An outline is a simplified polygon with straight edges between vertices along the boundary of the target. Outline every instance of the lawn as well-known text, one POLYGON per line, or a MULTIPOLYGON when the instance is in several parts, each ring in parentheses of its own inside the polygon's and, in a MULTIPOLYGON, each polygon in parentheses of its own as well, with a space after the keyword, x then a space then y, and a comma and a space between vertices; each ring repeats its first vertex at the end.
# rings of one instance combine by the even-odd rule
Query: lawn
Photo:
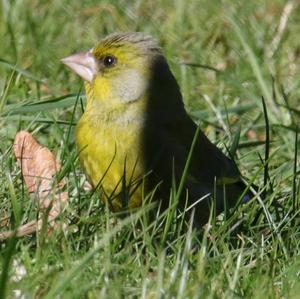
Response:
POLYGON ((0 231, 13 229, 37 218, 38 211, 24 184, 12 147, 16 132, 26 129, 43 145, 49 148, 57 157, 63 166, 60 175, 66 179, 69 196, 68 205, 59 217, 58 226, 49 234, 46 228, 35 234, 0 241, 0 298, 218 298, 299 298, 300 288, 300 187, 299 164, 300 80, 300 1, 267 0, 241 1, 219 0, 159 0, 155 1, 95 0, 84 1, 2 0, 0 6, 0 231), (182 91, 186 109, 213 142, 225 152, 231 150, 243 176, 258 186, 258 193, 266 195, 263 201, 259 195, 253 200, 216 219, 212 217, 210 224, 196 231, 188 223, 186 229, 180 229, 174 220, 177 214, 172 208, 153 222, 147 216, 147 206, 129 217, 119 218, 110 212, 95 193, 84 188, 85 178, 78 162, 74 138, 74 128, 84 108, 85 100, 82 81, 61 63, 60 59, 76 52, 90 49, 100 39, 116 31, 141 31, 152 35, 158 40, 182 91))

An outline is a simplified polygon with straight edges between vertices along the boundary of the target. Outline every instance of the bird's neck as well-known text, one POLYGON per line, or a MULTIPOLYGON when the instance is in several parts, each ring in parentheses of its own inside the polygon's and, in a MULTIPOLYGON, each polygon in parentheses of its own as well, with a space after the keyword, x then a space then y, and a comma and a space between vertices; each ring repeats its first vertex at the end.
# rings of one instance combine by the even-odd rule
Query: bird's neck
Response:
POLYGON ((94 122, 97 123, 102 122, 108 124, 113 123, 122 126, 133 122, 141 124, 145 122, 145 117, 146 101, 142 98, 136 101, 128 103, 124 103, 115 101, 97 101, 97 99, 89 98, 90 94, 87 94, 87 104, 86 109, 84 113, 84 117, 88 118, 90 122, 94 122))

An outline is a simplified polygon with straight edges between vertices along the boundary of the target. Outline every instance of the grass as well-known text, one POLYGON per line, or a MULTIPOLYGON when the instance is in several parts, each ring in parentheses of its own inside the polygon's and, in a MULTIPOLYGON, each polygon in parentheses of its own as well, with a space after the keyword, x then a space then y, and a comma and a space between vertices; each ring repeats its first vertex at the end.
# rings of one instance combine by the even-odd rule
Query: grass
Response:
POLYGON ((300 289, 299 170, 299 144, 300 50, 300 7, 296 1, 264 0, 235 2, 226 0, 156 1, 87 1, 83 4, 75 1, 1 1, 0 8, 0 218, 8 217, 12 226, 34 219, 37 213, 22 182, 20 172, 12 152, 12 142, 17 131, 24 129, 33 133, 41 143, 57 154, 64 166, 62 174, 67 178, 70 197, 69 206, 60 218, 69 225, 67 229, 59 228, 50 235, 40 234, 1 242, 1 257, 0 298, 236 298, 298 298, 300 289), (101 203, 97 195, 83 190, 84 177, 78 164, 74 144, 74 125, 81 115, 84 102, 81 81, 58 61, 73 52, 89 49, 99 38, 116 31, 138 31, 148 32, 157 37, 183 92, 186 108, 195 121, 199 122, 209 137, 222 148, 231 148, 242 173, 257 184, 262 192, 265 185, 267 195, 264 201, 257 200, 240 206, 231 215, 223 215, 198 233, 189 229, 184 232, 172 222, 176 214, 170 206, 170 214, 161 216, 153 223, 147 218, 146 207, 130 218, 116 219, 101 203), (262 96, 265 100, 267 113, 263 110, 262 96), (79 93, 79 102, 74 110, 79 93), (163 221, 168 223, 164 230, 163 221))

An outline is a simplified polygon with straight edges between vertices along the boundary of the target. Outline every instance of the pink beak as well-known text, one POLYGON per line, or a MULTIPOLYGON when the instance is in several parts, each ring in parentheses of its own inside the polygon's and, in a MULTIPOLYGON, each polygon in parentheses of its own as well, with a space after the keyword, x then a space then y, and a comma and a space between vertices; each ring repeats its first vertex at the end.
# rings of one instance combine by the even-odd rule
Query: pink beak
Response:
POLYGON ((97 72, 97 63, 95 58, 92 54, 90 50, 89 52, 82 52, 69 56, 65 58, 61 59, 61 62, 68 66, 70 68, 81 77, 85 80, 89 82, 92 82, 97 72))

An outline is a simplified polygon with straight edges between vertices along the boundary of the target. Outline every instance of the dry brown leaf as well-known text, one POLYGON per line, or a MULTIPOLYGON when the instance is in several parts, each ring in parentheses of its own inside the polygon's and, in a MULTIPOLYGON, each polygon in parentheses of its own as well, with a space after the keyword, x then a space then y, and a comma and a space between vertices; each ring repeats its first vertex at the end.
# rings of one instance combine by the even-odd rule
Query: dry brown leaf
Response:
MULTIPOLYGON (((66 183, 65 178, 59 182, 55 182, 55 176, 60 169, 60 164, 48 148, 41 146, 33 137, 29 132, 21 131, 16 135, 13 147, 16 158, 21 170, 26 186, 34 199, 38 209, 48 216, 47 223, 53 228, 55 228, 55 220, 65 206, 68 199, 68 192, 61 192, 66 183)), ((0 233, 0 239, 5 239, 14 234, 18 236, 22 236, 33 233, 41 228, 43 219, 43 214, 37 221, 33 221, 22 226, 15 231, 4 232, 0 233)))
MULTIPOLYGON (((60 164, 55 157, 48 148, 42 146, 35 140, 31 134, 25 131, 19 131, 16 136, 13 147, 15 155, 17 159, 18 163, 21 168, 22 174, 26 185, 30 193, 37 193, 40 199, 47 198, 52 189, 53 185, 53 178, 60 169, 60 164)), ((62 181, 60 183, 60 187, 64 186, 66 182, 62 181)), ((40 203, 42 208, 45 204, 40 203)))

